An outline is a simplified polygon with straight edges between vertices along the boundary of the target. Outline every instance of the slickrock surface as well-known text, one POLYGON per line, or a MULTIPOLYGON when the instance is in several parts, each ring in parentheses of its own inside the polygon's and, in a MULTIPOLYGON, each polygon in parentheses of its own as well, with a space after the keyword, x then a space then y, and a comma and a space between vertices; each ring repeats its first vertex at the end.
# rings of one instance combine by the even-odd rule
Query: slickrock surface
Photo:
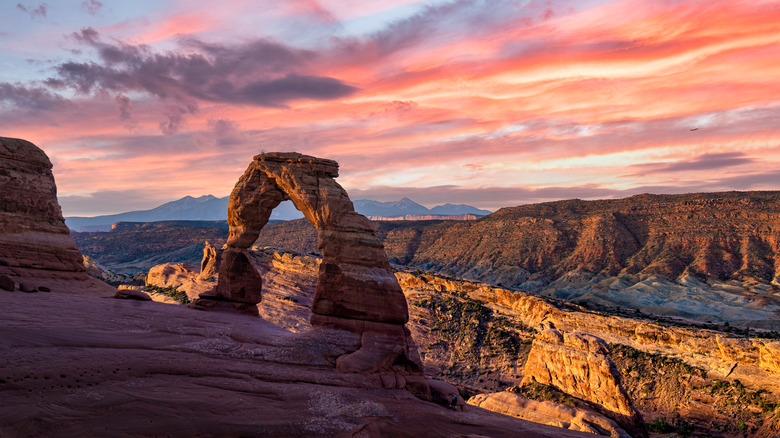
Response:
POLYGON ((52 172, 52 165, 45 153, 33 144, 24 140, 0 137, 0 274, 7 276, 16 282, 38 290, 45 288, 58 292, 110 296, 117 291, 107 285, 88 276, 80 253, 64 222, 56 196, 56 187, 52 172))
POLYGON ((542 424, 546 424, 567 429, 616 438, 632 438, 629 434, 613 421, 595 411, 582 409, 549 401, 537 401, 526 398, 521 395, 504 391, 490 394, 479 394, 468 400, 469 404, 500 413, 542 424))
MULTIPOLYGON (((147 301, 118 300, 56 293, 40 294, 1 293, 0 298, 0 355, 3 359, 0 381, 0 435, 5 437, 160 436, 180 437, 203 436, 331 437, 452 437, 478 435, 497 437, 588 437, 581 433, 534 424, 473 407, 464 412, 454 412, 436 404, 418 399, 405 389, 385 389, 387 375, 343 373, 335 370, 334 357, 360 342, 354 334, 319 329, 303 334, 292 334, 257 318, 202 311, 147 301)), ((404 385, 414 385, 411 378, 404 385)))

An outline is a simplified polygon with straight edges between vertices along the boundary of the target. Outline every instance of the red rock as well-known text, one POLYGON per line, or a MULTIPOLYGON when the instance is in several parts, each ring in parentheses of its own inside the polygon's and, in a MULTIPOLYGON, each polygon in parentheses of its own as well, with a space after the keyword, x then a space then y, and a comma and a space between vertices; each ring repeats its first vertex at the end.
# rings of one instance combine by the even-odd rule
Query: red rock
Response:
POLYGON ((639 413, 633 406, 626 392, 620 383, 620 376, 609 355, 609 348, 603 340, 595 336, 583 333, 568 333, 553 328, 549 328, 536 335, 524 369, 523 385, 535 382, 556 387, 563 392, 593 403, 612 413, 611 417, 624 427, 631 430, 641 430, 643 422, 639 413))
POLYGON ((216 248, 206 241, 204 246, 203 255, 200 272, 198 278, 202 280, 206 280, 212 277, 218 273, 220 268, 222 256, 222 250, 216 248))
POLYGON ((14 291, 15 289, 15 282, 9 276, 5 275, 0 275, 0 289, 2 289, 8 291, 14 291))
POLYGON ((257 304, 261 299, 262 278, 252 264, 248 251, 244 249, 229 247, 223 254, 220 270, 220 274, 217 289, 217 294, 231 301, 252 304, 257 304))
POLYGON ((127 299, 145 301, 150 301, 153 299, 147 293, 140 291, 132 289, 119 289, 113 298, 120 299, 127 299))
MULTIPOLYGON (((376 236, 368 219, 356 213, 347 193, 334 179, 338 174, 338 162, 294 153, 268 153, 256 156, 232 191, 228 207, 229 238, 222 256, 216 296, 200 296, 205 300, 255 304, 261 301, 262 278, 252 264, 247 249, 256 241, 263 226, 267 223, 273 209, 285 200, 291 200, 318 231, 318 249, 322 256, 315 295, 312 306, 312 326, 334 326, 362 334, 361 349, 340 356, 336 365, 341 370, 355 372, 399 371, 422 374, 422 366, 415 346, 404 324, 408 321, 408 309, 405 297, 391 269, 382 244, 376 236)), ((219 308, 215 303, 195 301, 193 308, 219 308)))
POLYGON ((115 292, 113 288, 88 276, 79 250, 65 225, 56 196, 56 187, 52 171, 52 165, 45 153, 33 144, 24 140, 0 137, 0 274, 5 275, 17 282, 33 280, 37 287, 46 287, 57 292, 110 296, 115 292))

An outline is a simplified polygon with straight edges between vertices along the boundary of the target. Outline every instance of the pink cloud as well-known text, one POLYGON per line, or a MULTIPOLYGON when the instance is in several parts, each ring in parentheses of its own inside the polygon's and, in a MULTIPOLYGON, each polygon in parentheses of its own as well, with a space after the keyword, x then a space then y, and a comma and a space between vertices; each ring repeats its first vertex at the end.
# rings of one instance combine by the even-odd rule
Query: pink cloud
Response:
MULTIPOLYGON (((10 133, 37 142, 55 158, 61 192, 68 194, 167 186, 173 197, 211 193, 224 196, 253 155, 262 151, 290 150, 339 159, 346 188, 369 192, 392 181, 423 193, 425 186, 492 187, 491 179, 506 186, 531 190, 597 187, 587 193, 612 196, 646 186, 666 191, 674 184, 707 188, 707 171, 727 157, 743 157, 715 187, 751 187, 759 181, 768 189, 766 176, 780 168, 780 130, 776 129, 780 107, 780 66, 775 23, 780 22, 780 6, 773 2, 649 2, 634 0, 578 4, 578 10, 569 10, 567 1, 522 8, 507 0, 485 9, 465 0, 409 10, 404 17, 386 19, 414 2, 298 1, 267 11, 277 21, 311 25, 300 29, 301 39, 283 39, 281 34, 246 34, 243 38, 214 40, 213 34, 234 24, 227 15, 194 2, 186 14, 168 12, 164 20, 128 23, 121 29, 105 25, 73 37, 92 58, 55 60, 49 82, 15 81, 0 84, 0 123, 14 127, 10 133), (346 34, 350 21, 376 17, 385 19, 372 32, 346 34), (666 165, 688 160, 693 164, 666 165)), ((241 20, 252 20, 253 8, 239 5, 241 20)), ((257 15, 258 24, 270 18, 257 15)))

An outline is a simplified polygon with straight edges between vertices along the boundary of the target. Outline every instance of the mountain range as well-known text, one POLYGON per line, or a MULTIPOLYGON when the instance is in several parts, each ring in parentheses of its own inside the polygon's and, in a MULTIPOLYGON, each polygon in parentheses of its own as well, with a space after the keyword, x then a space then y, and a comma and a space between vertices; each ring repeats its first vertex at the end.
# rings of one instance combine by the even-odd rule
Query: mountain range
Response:
MULTIPOLYGON (((178 220, 211 221, 226 220, 229 197, 217 198, 211 194, 199 197, 186 196, 178 200, 169 202, 152 209, 91 217, 65 217, 65 223, 71 230, 83 232, 108 231, 115 222, 152 222, 178 220)), ((443 216, 469 214, 480 216, 489 215, 491 211, 478 209, 469 205, 448 203, 428 209, 406 197, 398 201, 382 202, 370 200, 357 200, 353 202, 356 211, 366 216, 391 218, 409 215, 439 215, 443 216)), ((302 213, 296 209, 291 201, 284 201, 272 212, 271 220, 291 220, 303 218, 302 213)))

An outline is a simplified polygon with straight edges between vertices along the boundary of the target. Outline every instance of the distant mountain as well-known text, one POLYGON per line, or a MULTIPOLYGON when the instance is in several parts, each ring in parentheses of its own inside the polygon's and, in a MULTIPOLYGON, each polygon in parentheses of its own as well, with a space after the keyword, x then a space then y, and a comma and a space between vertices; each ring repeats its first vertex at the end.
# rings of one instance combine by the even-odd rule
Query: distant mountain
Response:
POLYGON ((472 214, 480 216, 491 214, 490 211, 477 208, 469 205, 461 204, 453 204, 447 203, 447 204, 436 206, 430 209, 430 214, 435 215, 459 215, 472 214))
MULTIPOLYGON (((176 220, 215 221, 226 220, 229 197, 218 198, 212 195, 206 195, 197 198, 190 196, 166 203, 153 209, 92 217, 65 217, 66 225, 73 231, 88 232, 108 231, 115 222, 151 222, 176 220)), ((481 210, 471 206, 460 204, 447 204, 428 209, 406 197, 398 201, 384 202, 368 200, 357 200, 353 202, 357 212, 366 216, 393 218, 407 216, 417 216, 432 215, 436 216, 473 214, 479 216, 490 214, 488 210, 481 210)), ((303 214, 297 210, 291 201, 284 201, 272 213, 271 220, 291 220, 303 218, 303 214)))
MULTIPOLYGON (((191 196, 186 196, 178 200, 169 202, 152 209, 91 217, 65 217, 65 223, 72 231, 87 232, 108 231, 115 222, 153 222, 175 220, 200 221, 222 221, 227 219, 227 208, 229 196, 218 198, 212 195, 207 195, 196 198, 191 196)), ((271 217, 272 220, 289 220, 302 218, 303 216, 290 201, 285 201, 274 210, 271 217)))
POLYGON ((212 195, 206 195, 197 198, 186 196, 178 200, 166 203, 153 209, 92 217, 66 217, 65 222, 70 229, 76 231, 107 231, 114 222, 147 222, 171 220, 226 220, 228 197, 218 198, 212 195))
POLYGON ((365 216, 391 218, 409 216, 443 216, 473 214, 479 216, 484 216, 492 213, 487 210, 482 210, 468 205, 460 204, 446 204, 434 207, 430 210, 406 197, 398 201, 382 202, 370 200, 355 200, 353 203, 357 212, 365 216))
POLYGON ((393 217, 409 215, 421 215, 430 213, 429 209, 415 202, 405 197, 398 201, 382 202, 370 200, 358 200, 352 201, 356 211, 361 214, 367 216, 372 216, 393 217))

